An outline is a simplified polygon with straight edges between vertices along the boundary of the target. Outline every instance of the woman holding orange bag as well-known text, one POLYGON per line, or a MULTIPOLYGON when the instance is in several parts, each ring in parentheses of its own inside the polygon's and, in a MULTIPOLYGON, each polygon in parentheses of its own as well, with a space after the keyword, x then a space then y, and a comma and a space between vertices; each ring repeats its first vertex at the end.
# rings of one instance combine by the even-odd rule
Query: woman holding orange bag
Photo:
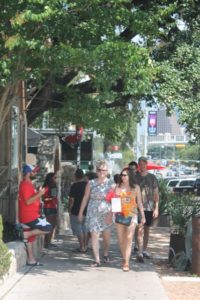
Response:
POLYGON ((138 209, 141 215, 141 224, 145 224, 145 217, 141 198, 141 194, 140 187, 135 183, 134 176, 133 172, 128 168, 124 168, 120 174, 120 180, 119 184, 115 188, 115 197, 121 198, 121 211, 115 215, 115 219, 117 230, 119 245, 121 252, 123 260, 123 265, 122 267, 123 271, 129 271, 129 263, 131 254, 132 242, 134 234, 138 219, 138 209), (124 219, 130 219, 129 223, 125 224, 117 223, 124 219))

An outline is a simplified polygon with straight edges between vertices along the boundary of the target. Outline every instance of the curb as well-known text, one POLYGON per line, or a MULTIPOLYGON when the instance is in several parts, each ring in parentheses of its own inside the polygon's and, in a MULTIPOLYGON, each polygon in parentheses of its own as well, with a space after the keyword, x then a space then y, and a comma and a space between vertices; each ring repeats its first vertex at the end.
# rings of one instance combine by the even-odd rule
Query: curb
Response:
MULTIPOLYGON (((27 259, 26 249, 24 243, 20 241, 16 241, 7 243, 6 244, 9 250, 9 253, 11 253, 11 263, 9 269, 5 275, 0 279, 0 298, 1 300, 3 296, 28 272, 31 267, 26 266, 26 257, 27 259)), ((33 244, 33 252, 36 258, 41 257, 40 250, 43 242, 41 237, 38 236, 36 240, 33 244)))

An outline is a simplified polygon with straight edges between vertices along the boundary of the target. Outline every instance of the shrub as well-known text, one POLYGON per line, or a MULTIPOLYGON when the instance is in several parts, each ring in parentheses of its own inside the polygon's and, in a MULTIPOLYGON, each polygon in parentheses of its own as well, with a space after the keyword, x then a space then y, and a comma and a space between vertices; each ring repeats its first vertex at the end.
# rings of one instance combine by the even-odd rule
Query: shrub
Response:
POLYGON ((165 181, 161 179, 160 179, 158 183, 159 185, 159 215, 165 214, 169 213, 167 211, 168 202, 169 204, 171 194, 170 194, 165 181))
POLYGON ((8 250, 7 246, 4 243, 2 239, 3 226, 2 222, 2 218, 0 215, 0 279, 8 271, 11 261, 11 255, 8 250))
POLYGON ((170 197, 169 201, 167 202, 167 206, 166 211, 170 214, 172 221, 172 225, 175 232, 184 235, 186 231, 188 223, 192 218, 194 216, 200 212, 200 205, 199 201, 196 201, 194 196, 190 195, 185 195, 171 194, 170 197))

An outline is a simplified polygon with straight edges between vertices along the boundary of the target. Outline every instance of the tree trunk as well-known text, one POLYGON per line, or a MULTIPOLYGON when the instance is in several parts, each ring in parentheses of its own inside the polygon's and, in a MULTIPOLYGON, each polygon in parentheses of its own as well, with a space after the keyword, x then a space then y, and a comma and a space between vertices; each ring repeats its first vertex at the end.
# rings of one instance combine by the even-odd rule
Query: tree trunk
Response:
POLYGON ((17 101, 19 101, 20 97, 20 86, 19 82, 17 82, 13 84, 8 84, 5 88, 1 88, 0 93, 0 132, 10 112, 12 105, 17 101))

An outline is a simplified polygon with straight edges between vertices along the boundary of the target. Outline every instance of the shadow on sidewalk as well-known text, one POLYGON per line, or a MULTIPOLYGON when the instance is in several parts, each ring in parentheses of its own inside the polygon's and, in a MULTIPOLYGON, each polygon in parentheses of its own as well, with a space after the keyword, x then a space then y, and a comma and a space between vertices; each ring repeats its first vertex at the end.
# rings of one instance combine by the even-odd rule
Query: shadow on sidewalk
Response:
MULTIPOLYGON (((109 269, 116 269, 121 270, 122 259, 119 250, 116 233, 116 229, 112 230, 110 251, 109 253, 110 259, 110 263, 102 263, 101 267, 95 268, 90 267, 93 260, 92 250, 88 249, 87 253, 82 253, 74 251, 78 246, 77 238, 73 236, 70 231, 66 231, 66 235, 58 235, 56 242, 57 247, 53 247, 47 250, 46 249, 46 253, 42 254, 41 260, 44 264, 44 266, 39 268, 41 275, 41 272, 45 273, 51 270, 58 272, 69 272, 73 273, 75 271, 87 271, 89 272, 94 269, 103 272, 109 269)), ((169 228, 161 229, 157 227, 151 228, 151 232, 149 246, 149 250, 152 255, 152 259, 146 259, 144 263, 138 263, 134 254, 132 255, 130 263, 130 270, 136 272, 147 271, 151 272, 154 271, 153 260, 156 259, 167 259, 168 255, 169 241, 169 228)), ((102 240, 100 237, 100 247, 102 250, 102 240)), ((103 255, 100 249, 101 257, 103 255)))
POLYGON ((153 261, 154 260, 168 260, 169 247, 170 243, 170 228, 168 227, 151 227, 150 230, 150 236, 148 246, 148 251, 151 253, 153 261))

